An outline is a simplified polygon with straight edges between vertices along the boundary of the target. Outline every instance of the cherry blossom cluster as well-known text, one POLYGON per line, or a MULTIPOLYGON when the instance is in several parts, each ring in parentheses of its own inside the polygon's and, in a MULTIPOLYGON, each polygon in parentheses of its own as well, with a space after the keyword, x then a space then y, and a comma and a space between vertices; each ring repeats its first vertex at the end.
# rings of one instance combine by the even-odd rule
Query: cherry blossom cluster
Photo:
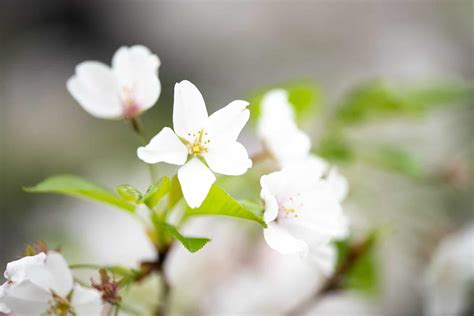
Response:
MULTIPOLYGON (((348 188, 347 181, 336 168, 312 153, 310 137, 297 127, 293 109, 285 90, 272 90, 264 96, 257 128, 257 133, 269 158, 275 162, 277 171, 260 177, 261 190, 260 195, 264 205, 263 221, 267 224, 263 231, 264 239, 271 248, 283 254, 296 254, 311 260, 326 274, 332 273, 335 263, 335 252, 333 241, 348 236, 348 222, 341 205, 347 194, 348 188)), ((216 179, 216 174, 231 176, 242 176, 253 166, 246 147, 237 139, 250 118, 249 102, 236 100, 209 115, 203 97, 197 87, 185 79, 174 86, 173 128, 165 127, 145 145, 137 149, 137 157, 148 164, 166 163, 180 166, 177 175, 184 199, 191 209, 201 207, 216 179)), ((74 76, 67 81, 67 89, 87 113, 99 118, 132 120, 156 103, 162 89, 158 78, 159 58, 143 46, 121 47, 113 57, 111 67, 95 61, 87 61, 78 65, 74 76)), ((91 288, 85 288, 74 282, 72 274, 64 258, 58 252, 46 251, 9 263, 5 273, 6 282, 0 289, 0 312, 22 315, 101 315, 105 300, 99 289, 105 289, 116 297, 117 287, 94 284, 91 288)))

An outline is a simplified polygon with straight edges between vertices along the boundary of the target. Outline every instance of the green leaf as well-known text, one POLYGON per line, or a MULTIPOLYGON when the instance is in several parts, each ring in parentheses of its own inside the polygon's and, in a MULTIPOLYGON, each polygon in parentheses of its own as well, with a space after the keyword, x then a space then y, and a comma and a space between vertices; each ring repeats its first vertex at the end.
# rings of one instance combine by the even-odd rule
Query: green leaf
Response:
POLYGON ((27 187, 23 189, 27 192, 40 193, 58 193, 76 197, 80 197, 112 205, 132 213, 136 207, 124 201, 107 190, 79 177, 70 175, 57 175, 44 180, 38 184, 32 187, 27 187))
POLYGON ((374 232, 367 237, 362 243, 352 244, 350 239, 340 241, 336 242, 336 246, 338 253, 337 265, 339 272, 349 261, 350 263, 347 269, 344 269, 344 275, 342 278, 342 288, 354 290, 373 295, 378 292, 379 280, 379 276, 376 263, 375 252, 375 247, 377 240, 377 234, 374 232))
POLYGON ((318 86, 311 82, 300 82, 296 83, 290 83, 268 87, 257 92, 250 98, 251 120, 256 121, 260 116, 260 108, 264 95, 271 90, 276 89, 283 89, 287 91, 289 102, 293 107, 297 120, 302 120, 311 116, 320 109, 322 101, 322 93, 318 86))
POLYGON ((429 83, 407 86, 397 85, 391 85, 381 80, 373 80, 353 90, 342 102, 336 115, 336 119, 341 122, 347 124, 355 124, 365 122, 369 120, 391 117, 398 115, 420 115, 432 108, 442 105, 447 105, 465 103, 470 101, 474 96, 474 87, 472 84, 460 83, 429 83))
POLYGON ((188 207, 186 211, 186 216, 207 215, 220 215, 240 218, 254 221, 265 227, 267 226, 262 217, 261 212, 257 213, 251 209, 238 202, 229 195, 223 190, 214 184, 210 190, 206 199, 199 208, 192 209, 188 207))
POLYGON ((161 179, 156 183, 150 186, 147 191, 145 195, 143 196, 142 201, 144 203, 150 208, 154 208, 165 195, 170 191, 171 185, 171 181, 169 177, 164 177, 161 179))
POLYGON ((139 202, 141 200, 142 196, 142 195, 137 189, 130 185, 120 185, 116 187, 116 191, 119 195, 120 197, 126 201, 131 202, 135 204, 139 202))
POLYGON ((161 227, 171 236, 179 241, 186 249, 192 253, 193 253, 199 250, 206 244, 211 240, 207 238, 187 237, 183 236, 174 226, 166 223, 161 223, 161 227))
POLYGON ((424 174, 423 166, 419 160, 411 154, 401 148, 391 145, 383 145, 375 148, 362 154, 368 162, 385 169, 403 174, 415 178, 421 178, 424 174))
POLYGON ((178 179, 175 175, 171 180, 171 185, 169 190, 168 201, 168 209, 171 209, 181 200, 182 196, 182 192, 180 184, 178 179))

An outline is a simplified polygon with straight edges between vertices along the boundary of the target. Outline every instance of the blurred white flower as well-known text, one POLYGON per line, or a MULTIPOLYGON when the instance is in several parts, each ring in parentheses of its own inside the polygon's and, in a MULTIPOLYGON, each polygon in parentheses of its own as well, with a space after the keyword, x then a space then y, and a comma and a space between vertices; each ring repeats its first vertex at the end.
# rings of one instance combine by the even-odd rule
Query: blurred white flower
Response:
POLYGON ((293 165, 308 164, 313 164, 315 169, 320 169, 320 172, 325 175, 326 180, 332 187, 340 201, 344 200, 348 192, 348 183, 345 177, 341 175, 336 167, 330 166, 328 162, 310 152, 311 146, 311 142, 309 136, 299 129, 296 123, 293 108, 288 99, 288 93, 282 89, 276 89, 268 92, 263 98, 261 105, 261 110, 260 117, 257 128, 257 132, 266 149, 282 168, 293 165))
POLYGON ((108 119, 132 118, 150 108, 156 103, 161 91, 161 85, 157 75, 160 64, 159 58, 143 46, 136 45, 131 47, 120 47, 112 58, 112 67, 96 61, 86 61, 81 63, 76 67, 75 74, 67 82, 67 88, 72 95, 87 112, 96 117, 108 119))
POLYGON ((242 101, 234 101, 209 116, 202 96, 198 89, 189 81, 183 81, 175 85, 173 119, 174 131, 167 127, 162 129, 145 147, 141 147, 137 150, 137 154, 140 159, 151 164, 162 162, 178 165, 183 165, 178 172, 178 176, 182 189, 184 197, 189 206, 195 208, 200 206, 206 197, 212 184, 216 179, 212 171, 226 175, 242 175, 251 167, 252 163, 244 146, 236 140, 249 118, 248 102, 242 101))
POLYGON ((103 304, 100 293, 94 289, 86 289, 74 283, 72 274, 67 263, 61 254, 50 250, 47 254, 43 253, 33 256, 28 256, 8 264, 4 275, 7 280, 2 286, 0 292, 0 312, 32 316, 46 313, 55 315, 72 313, 78 316, 88 316, 101 315, 103 304))
POLYGON ((424 287, 425 287, 424 314, 428 316, 449 315, 463 315, 470 306, 470 295, 474 280, 474 225, 451 236, 442 241, 435 253, 426 273, 424 287))
POLYGON ((303 131, 298 128, 295 122, 295 118, 293 108, 288 99, 288 93, 284 90, 280 89, 276 89, 268 92, 263 98, 261 103, 260 116, 257 128, 257 132, 259 137, 263 142, 266 148, 282 167, 304 158, 308 155, 311 148, 311 140, 303 131))
POLYGON ((265 240, 270 247, 283 254, 298 254, 309 257, 316 261, 324 273, 330 273, 334 267, 335 251, 331 243, 335 239, 346 238, 348 231, 348 222, 342 210, 338 197, 327 181, 323 179, 323 175, 318 165, 306 163, 299 166, 293 166, 287 167, 280 171, 261 177, 261 196, 265 203, 264 221, 269 225, 264 231, 265 240))

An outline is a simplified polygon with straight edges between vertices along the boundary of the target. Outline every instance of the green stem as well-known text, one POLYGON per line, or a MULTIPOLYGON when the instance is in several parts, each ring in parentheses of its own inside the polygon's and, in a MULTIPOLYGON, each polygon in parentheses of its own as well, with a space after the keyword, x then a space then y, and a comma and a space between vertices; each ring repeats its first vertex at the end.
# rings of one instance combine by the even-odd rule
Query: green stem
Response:
MULTIPOLYGON (((147 143, 147 139, 145 131, 143 125, 138 117, 134 117, 130 119, 130 121, 132 128, 138 137, 142 145, 146 145, 147 143)), ((149 169, 150 175, 153 184, 158 179, 156 170, 152 164, 147 164, 149 169)))

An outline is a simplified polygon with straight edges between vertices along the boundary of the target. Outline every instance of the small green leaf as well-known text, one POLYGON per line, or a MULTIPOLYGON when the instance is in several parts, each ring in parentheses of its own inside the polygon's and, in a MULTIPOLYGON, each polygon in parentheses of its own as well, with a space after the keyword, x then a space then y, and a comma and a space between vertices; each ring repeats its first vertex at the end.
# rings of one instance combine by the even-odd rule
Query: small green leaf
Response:
POLYGON ((132 213, 136 207, 124 201, 107 190, 79 177, 70 175, 57 175, 49 178, 32 187, 27 187, 23 189, 27 192, 40 193, 58 193, 87 199, 105 203, 112 205, 132 213))
POLYGON ((182 197, 182 193, 180 184, 178 179, 175 175, 171 180, 171 184, 168 197, 168 209, 172 209, 181 199, 182 197))
POLYGON ((186 216, 207 215, 220 215, 240 218, 254 221, 265 227, 267 226, 263 219, 261 214, 257 214, 251 209, 241 204, 234 199, 223 190, 214 184, 210 190, 206 199, 199 208, 192 209, 188 207, 186 211, 186 216))
POLYGON ((139 202, 141 200, 142 196, 142 195, 137 189, 130 185, 120 185, 116 187, 116 191, 119 195, 120 197, 126 201, 131 202, 135 204, 139 202))
POLYGON ((174 226, 166 223, 162 223, 161 226, 168 234, 179 241, 186 249, 192 253, 193 253, 199 250, 206 244, 211 240, 207 238, 187 237, 183 236, 174 226))
POLYGON ((421 162, 414 156, 401 148, 391 145, 383 145, 377 147, 370 151, 366 151, 362 154, 368 162, 385 169, 403 174, 415 178, 419 178, 424 175, 424 171, 421 162))
POLYGON ((149 187, 145 195, 143 196, 142 201, 144 203, 150 208, 154 208, 165 195, 170 191, 171 185, 171 181, 169 177, 164 177, 161 179, 156 183, 149 187))

